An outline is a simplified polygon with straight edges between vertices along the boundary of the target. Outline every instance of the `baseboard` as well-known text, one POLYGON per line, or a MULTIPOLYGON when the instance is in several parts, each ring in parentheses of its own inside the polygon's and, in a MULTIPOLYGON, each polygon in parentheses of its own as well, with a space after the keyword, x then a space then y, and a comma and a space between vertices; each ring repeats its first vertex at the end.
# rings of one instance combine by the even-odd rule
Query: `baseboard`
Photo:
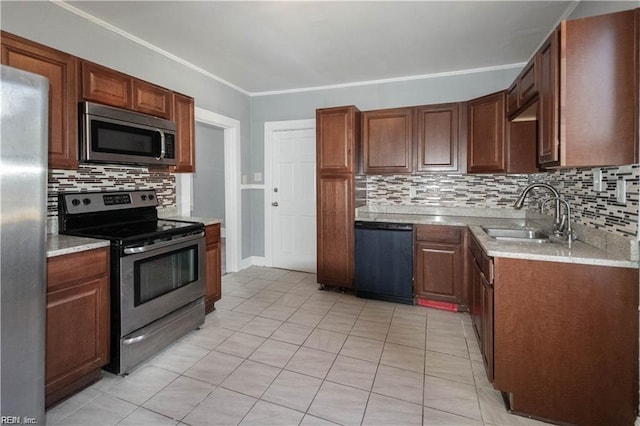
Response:
POLYGON ((247 268, 251 266, 264 266, 265 262, 265 258, 261 256, 253 256, 246 258, 242 259, 241 264, 241 270, 247 268))

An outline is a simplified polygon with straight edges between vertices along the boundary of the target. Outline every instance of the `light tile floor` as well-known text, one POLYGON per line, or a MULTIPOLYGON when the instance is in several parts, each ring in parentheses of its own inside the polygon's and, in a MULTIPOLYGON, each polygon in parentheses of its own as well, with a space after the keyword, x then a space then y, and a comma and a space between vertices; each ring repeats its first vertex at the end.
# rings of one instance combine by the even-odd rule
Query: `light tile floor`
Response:
POLYGON ((534 425, 543 423, 507 414, 500 395, 486 379, 481 357, 469 315, 357 298, 352 295, 318 290, 315 275, 276 269, 252 267, 223 277, 223 297, 200 330, 193 332, 123 378, 105 373, 100 381, 47 412, 47 424, 54 425, 291 425, 534 425))

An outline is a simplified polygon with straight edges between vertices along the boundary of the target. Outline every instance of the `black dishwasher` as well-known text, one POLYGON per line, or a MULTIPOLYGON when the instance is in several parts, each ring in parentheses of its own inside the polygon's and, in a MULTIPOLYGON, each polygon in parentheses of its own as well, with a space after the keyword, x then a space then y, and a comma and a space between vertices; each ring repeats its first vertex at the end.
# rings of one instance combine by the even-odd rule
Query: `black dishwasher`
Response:
POLYGON ((380 222, 355 221, 355 290, 358 297, 375 299, 407 304, 413 304, 413 226, 409 224, 380 222))

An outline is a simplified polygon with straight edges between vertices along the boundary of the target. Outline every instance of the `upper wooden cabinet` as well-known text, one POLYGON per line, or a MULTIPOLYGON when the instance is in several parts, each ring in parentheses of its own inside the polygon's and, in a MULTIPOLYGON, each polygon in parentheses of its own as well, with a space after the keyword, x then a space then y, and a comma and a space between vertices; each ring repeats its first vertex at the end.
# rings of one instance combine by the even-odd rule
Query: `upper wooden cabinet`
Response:
POLYGON ((469 173, 490 172, 502 173, 506 172, 505 149, 505 92, 500 92, 494 94, 475 99, 468 103, 468 165, 467 169, 469 173))
POLYGON ((537 64, 537 54, 525 67, 518 79, 518 103, 519 107, 524 107, 538 92, 537 64))
POLYGON ((638 9, 621 12, 565 21, 551 34, 531 61, 523 70, 507 92, 507 114, 510 119, 520 119, 523 115, 528 119, 538 120, 537 135, 538 140, 537 159, 540 167, 587 167, 631 164, 638 162, 638 95, 639 15, 638 9))
POLYGON ((456 103, 417 107, 415 116, 417 121, 416 149, 417 153, 416 171, 425 172, 458 171, 459 133, 459 114, 460 104, 456 103))
POLYGON ((559 101, 559 31, 555 30, 545 42, 538 53, 539 61, 539 90, 537 120, 538 122, 538 161, 541 165, 548 164, 557 164, 559 157, 559 101))
POLYGON ((82 61, 81 66, 81 94, 83 99, 121 108, 129 109, 133 109, 133 78, 111 69, 86 61, 82 61))
POLYGON ((174 172, 187 172, 191 173, 195 172, 195 110, 194 99, 190 97, 173 92, 173 102, 174 120, 176 124, 177 137, 176 164, 174 168, 174 172))
POLYGON ((77 61, 75 57, 21 38, 5 32, 1 32, 1 60, 2 64, 44 76, 49 79, 49 129, 48 159, 50 168, 67 169, 75 169, 78 165, 78 137, 77 132, 78 120, 76 75, 77 61))
POLYGON ((362 112, 363 163, 363 171, 367 174, 380 174, 411 173, 413 169, 413 120, 414 108, 399 108, 395 109, 387 109, 362 112))
POLYGON ((172 92, 169 90, 135 78, 133 82, 134 96, 134 110, 144 113, 160 117, 171 120, 173 103, 172 92))
POLYGON ((560 115, 553 117, 559 120, 560 142, 559 165, 565 167, 598 166, 631 164, 638 161, 638 70, 639 39, 636 18, 639 12, 631 10, 616 13, 562 22, 560 27, 559 62, 560 115))
POLYGON ((127 109, 168 119, 171 119, 173 102, 171 91, 105 67, 86 61, 82 61, 81 72, 81 91, 83 99, 108 105, 127 109))
POLYGON ((316 113, 317 155, 318 171, 338 173, 355 173, 359 167, 357 147, 359 140, 360 111, 354 106, 341 107, 322 109, 318 109, 316 113))

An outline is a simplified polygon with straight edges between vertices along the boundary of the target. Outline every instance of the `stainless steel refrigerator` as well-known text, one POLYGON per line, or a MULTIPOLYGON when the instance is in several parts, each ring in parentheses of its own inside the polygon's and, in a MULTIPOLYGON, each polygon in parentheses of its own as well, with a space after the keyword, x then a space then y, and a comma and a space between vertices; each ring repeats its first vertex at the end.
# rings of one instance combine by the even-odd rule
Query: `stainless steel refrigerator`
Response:
POLYGON ((0 66, 0 319, 0 414, 4 423, 30 423, 45 424, 44 402, 45 378, 46 234, 48 98, 49 85, 47 78, 4 66, 0 66))

